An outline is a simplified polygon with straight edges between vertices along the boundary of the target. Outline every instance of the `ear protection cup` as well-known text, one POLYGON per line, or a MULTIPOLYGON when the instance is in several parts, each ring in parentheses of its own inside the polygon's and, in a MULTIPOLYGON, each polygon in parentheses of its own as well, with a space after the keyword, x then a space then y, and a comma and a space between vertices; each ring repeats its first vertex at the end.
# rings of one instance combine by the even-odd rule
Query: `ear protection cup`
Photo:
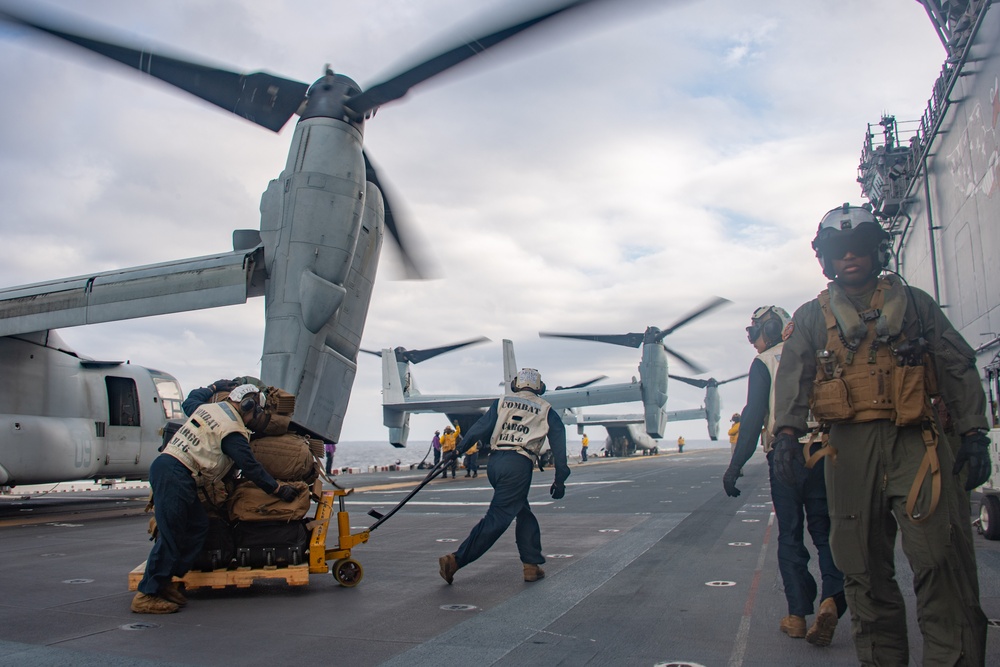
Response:
POLYGON ((782 331, 783 327, 781 322, 773 317, 765 321, 762 325, 762 330, 765 340, 772 343, 781 341, 782 331))

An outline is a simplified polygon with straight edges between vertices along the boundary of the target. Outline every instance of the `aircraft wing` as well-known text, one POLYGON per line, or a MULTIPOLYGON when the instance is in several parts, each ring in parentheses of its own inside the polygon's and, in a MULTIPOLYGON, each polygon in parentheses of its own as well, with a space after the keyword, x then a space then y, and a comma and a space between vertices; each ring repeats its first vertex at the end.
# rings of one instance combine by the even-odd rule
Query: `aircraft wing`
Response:
POLYGON ((441 395, 429 396, 416 395, 408 397, 401 403, 384 405, 384 407, 415 413, 448 413, 461 414, 481 412, 487 409, 499 396, 456 396, 441 395))
POLYGON ((698 408, 696 409, 690 409, 667 412, 668 421, 703 420, 707 419, 705 408, 698 408))
POLYGON ((542 398, 551 404, 554 410, 562 410, 570 408, 642 401, 641 385, 636 382, 607 385, 589 386, 580 388, 546 391, 542 398))
POLYGON ((264 268, 263 245, 220 254, 93 274, 0 290, 0 337, 32 332, 243 303, 250 297, 264 295, 264 268))
MULTIPOLYGON (((571 424, 602 426, 616 426, 630 424, 640 424, 644 422, 644 416, 640 414, 580 414, 566 413, 562 415, 564 423, 571 424)), ((667 411, 668 422, 692 420, 706 420, 706 413, 704 408, 667 411)))

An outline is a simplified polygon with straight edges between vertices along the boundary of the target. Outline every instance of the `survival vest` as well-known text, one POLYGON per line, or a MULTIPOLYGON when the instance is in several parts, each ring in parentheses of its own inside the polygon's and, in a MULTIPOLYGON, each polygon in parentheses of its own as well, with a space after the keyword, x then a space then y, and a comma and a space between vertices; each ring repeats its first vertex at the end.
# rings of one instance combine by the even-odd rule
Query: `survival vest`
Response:
POLYGON ((900 427, 919 426, 925 446, 925 454, 907 497, 906 512, 912 522, 921 523, 933 514, 939 502, 941 489, 941 471, 937 453, 938 435, 931 399, 937 392, 935 372, 929 353, 902 334, 907 301, 903 286, 897 280, 881 277, 872 297, 869 310, 858 313, 853 304, 838 302, 827 289, 818 296, 827 329, 827 348, 817 352, 817 370, 810 405, 814 416, 821 424, 803 448, 807 468, 826 455, 836 455, 836 450, 826 443, 828 424, 835 422, 863 422, 890 420, 900 427), (928 475, 931 479, 931 494, 928 509, 924 513, 916 509, 919 493, 928 475), (824 447, 810 456, 810 448, 817 434, 821 435, 824 447))
POLYGON ((859 314, 864 326, 863 335, 851 337, 841 332, 829 290, 824 290, 818 297, 825 319, 827 331, 827 348, 818 354, 815 383, 810 405, 816 419, 828 423, 841 421, 864 422, 886 419, 891 420, 898 426, 918 425, 934 417, 930 399, 936 384, 933 368, 928 353, 922 352, 914 359, 897 356, 897 351, 912 348, 901 332, 905 304, 890 318, 899 322, 885 322, 880 332, 878 326, 887 291, 904 289, 898 284, 882 277, 870 302, 870 310, 859 314))
POLYGON ((774 438, 775 412, 774 407, 776 387, 775 378, 780 360, 783 343, 779 343, 758 354, 756 358, 764 364, 769 374, 770 380, 770 389, 768 401, 768 409, 761 435, 762 449, 766 453, 771 451, 774 438))
POLYGON ((250 433, 236 409, 228 402, 221 403, 207 403, 198 407, 190 418, 179 428, 177 432, 164 448, 163 453, 172 456, 182 462, 192 473, 199 485, 206 484, 225 475, 233 464, 232 460, 222 452, 221 441, 231 433, 242 433, 249 441, 250 433))
POLYGON ((547 416, 551 406, 546 401, 529 391, 523 391, 501 397, 498 406, 498 418, 491 437, 491 447, 499 450, 516 451, 536 462, 541 451, 548 432, 547 416))

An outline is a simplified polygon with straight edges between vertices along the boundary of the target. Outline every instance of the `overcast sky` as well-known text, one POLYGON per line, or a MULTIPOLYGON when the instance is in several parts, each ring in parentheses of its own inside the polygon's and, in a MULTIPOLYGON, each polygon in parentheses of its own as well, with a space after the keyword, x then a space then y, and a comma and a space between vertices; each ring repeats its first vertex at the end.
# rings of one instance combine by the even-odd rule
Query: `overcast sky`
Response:
MULTIPOLYGON (((920 118, 946 55, 921 5, 914 0, 708 0, 698 1, 616 0, 537 34, 527 34, 383 106, 366 127, 365 144, 434 262, 438 280, 404 282, 395 249, 387 238, 362 346, 430 348, 485 334, 493 341, 416 365, 415 378, 424 393, 498 393, 502 338, 513 339, 519 365, 538 367, 549 385, 576 383, 601 373, 620 383, 636 374, 640 350, 594 343, 538 339, 537 332, 625 333, 666 326, 717 294, 734 302, 679 330, 664 342, 724 379, 746 372, 754 354, 743 332, 754 307, 774 303, 792 311, 825 286, 809 244, 822 214, 842 202, 863 203, 855 178, 865 132, 887 112, 902 121, 920 118)), ((259 196, 284 165, 295 119, 277 135, 161 84, 36 35, 0 26, 0 240, 0 288, 226 251, 234 229, 259 227, 259 196)), ((327 64, 367 87, 413 64, 416 59, 470 38, 544 3, 527 0, 423 0, 238 2, 234 0, 46 0, 45 5, 81 15, 125 40, 241 71, 264 70, 311 83, 327 64)), ((79 352, 100 359, 123 359, 172 373, 187 391, 223 376, 258 373, 263 329, 263 299, 245 305, 64 330, 59 333, 79 352)), ((382 439, 380 361, 362 353, 341 441, 382 439)), ((723 386, 723 430, 745 401, 745 380, 723 386)), ((698 408, 704 392, 673 381, 667 409, 698 408)), ((421 449, 444 416, 415 416, 411 421, 411 447, 421 449)), ((705 438, 703 421, 670 424, 667 437, 705 438)), ((637 404, 599 411, 637 412, 637 404)), ((671 373, 693 374, 677 361, 671 373)), ((603 442, 603 428, 588 433, 603 442)))

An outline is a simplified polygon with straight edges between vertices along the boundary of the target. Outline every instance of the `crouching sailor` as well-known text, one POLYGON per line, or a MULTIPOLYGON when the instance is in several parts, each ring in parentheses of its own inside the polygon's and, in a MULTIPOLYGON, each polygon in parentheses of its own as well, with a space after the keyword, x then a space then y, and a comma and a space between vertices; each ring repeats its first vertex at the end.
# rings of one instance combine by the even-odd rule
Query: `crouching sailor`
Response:
POLYGON ((231 381, 221 380, 209 387, 193 390, 183 404, 189 417, 150 466, 150 484, 155 504, 154 509, 158 535, 145 564, 145 571, 131 605, 132 612, 160 614, 177 612, 187 601, 174 577, 183 577, 190 569, 202 547, 208 530, 208 517, 198 498, 198 487, 225 475, 234 464, 261 489, 290 503, 299 494, 292 487, 279 485, 254 457, 249 442, 251 432, 264 430, 270 415, 264 409, 265 399, 257 386, 249 384, 237 386, 231 381), (231 390, 227 399, 219 403, 207 402, 216 391, 231 390))

